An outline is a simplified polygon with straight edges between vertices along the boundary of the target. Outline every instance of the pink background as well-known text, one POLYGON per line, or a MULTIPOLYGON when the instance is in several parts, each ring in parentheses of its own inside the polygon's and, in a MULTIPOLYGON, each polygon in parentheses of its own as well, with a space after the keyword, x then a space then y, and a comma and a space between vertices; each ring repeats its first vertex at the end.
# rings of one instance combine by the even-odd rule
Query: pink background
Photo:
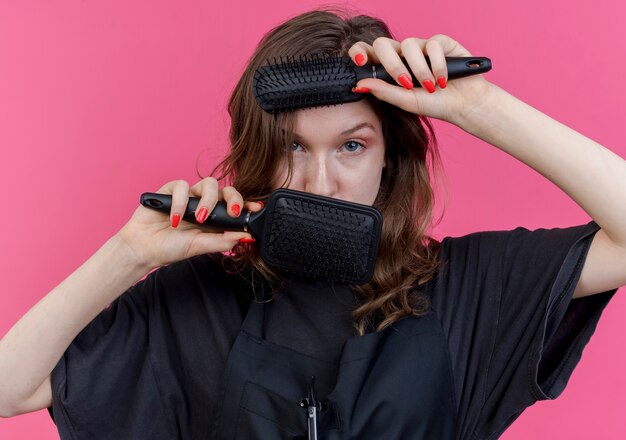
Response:
MULTIPOLYGON (((0 217, 1 270, 0 335, 4 334, 34 304, 73 271, 124 225, 138 204, 139 195, 177 178, 196 183, 195 162, 205 176, 226 147, 228 120, 225 108, 229 93, 259 38, 278 22, 322 3, 312 1, 220 2, 198 1, 65 1, 55 5, 45 1, 20 0, 0 3, 0 184, 5 204, 0 217)), ((477 56, 491 57, 494 68, 485 77, 527 103, 626 157, 622 128, 626 104, 625 74, 626 30, 622 23, 626 7, 618 1, 577 2, 532 0, 520 2, 449 0, 445 2, 382 1, 360 0, 358 9, 386 19, 399 39, 411 36, 426 38, 438 32, 451 35, 477 56)), ((449 193, 445 218, 435 230, 436 238, 479 230, 568 226, 588 222, 589 216, 553 184, 522 163, 447 123, 436 123, 448 177, 449 193)), ((623 354, 626 301, 619 293, 609 306, 564 394, 554 402, 540 403, 527 410, 502 438, 506 439, 626 439, 626 358, 623 354)), ((59 438, 46 410, 0 421, 0 439, 59 438)), ((437 213, 442 213, 444 196, 442 192, 437 213)))

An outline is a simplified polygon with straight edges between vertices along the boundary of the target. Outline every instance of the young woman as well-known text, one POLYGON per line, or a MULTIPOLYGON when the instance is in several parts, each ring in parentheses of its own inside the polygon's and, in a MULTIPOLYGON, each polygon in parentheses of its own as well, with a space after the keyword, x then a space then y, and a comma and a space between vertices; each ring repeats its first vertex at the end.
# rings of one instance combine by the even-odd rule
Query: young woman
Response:
POLYGON ((291 19, 268 33, 260 44, 230 98, 232 150, 219 168, 230 184, 219 190, 217 178, 207 177, 192 186, 176 179, 158 190, 174 197, 170 217, 139 206, 128 223, 82 266, 32 308, 0 341, 0 409, 5 417, 49 407, 63 439, 241 438, 476 439, 497 438, 524 410, 538 400, 555 398, 562 392, 605 307, 619 286, 626 284, 626 207, 614 201, 626 199, 626 163, 615 154, 523 103, 479 75, 447 82, 445 56, 472 56, 459 43, 444 35, 395 41, 384 22, 365 16, 346 18, 329 11, 315 11, 291 19), (368 284, 356 287, 276 273, 262 262, 248 233, 207 233, 180 218, 190 196, 201 197, 195 216, 202 223, 219 199, 227 202, 229 215, 237 218, 244 209, 259 211, 268 194, 279 186, 374 206, 383 213, 384 225, 374 277, 368 284), (561 187, 594 219, 590 224, 561 229, 486 231, 437 241, 426 234, 433 210, 429 166, 438 164, 435 138, 427 117, 446 120, 516 157, 561 187), (255 69, 275 57, 295 57, 314 53, 349 55, 356 64, 382 64, 397 80, 398 86, 371 79, 361 81, 355 90, 368 96, 356 103, 306 109, 274 116, 258 108, 251 91, 255 69), (423 87, 416 89, 399 57, 404 57, 423 87), (314 408, 316 424, 308 418, 314 408))

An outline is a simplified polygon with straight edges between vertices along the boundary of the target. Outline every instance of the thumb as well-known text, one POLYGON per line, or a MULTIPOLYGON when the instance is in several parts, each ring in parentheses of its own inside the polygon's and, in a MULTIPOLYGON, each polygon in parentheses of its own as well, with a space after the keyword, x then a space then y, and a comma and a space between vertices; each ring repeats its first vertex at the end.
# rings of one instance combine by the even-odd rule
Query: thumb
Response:
MULTIPOLYGON (((205 253, 224 252, 230 251, 234 246, 238 244, 240 239, 245 239, 249 240, 253 237, 249 233, 232 231, 228 231, 221 233, 203 233, 196 235, 195 239, 190 247, 189 254, 194 255, 205 253)), ((247 243, 251 243, 253 241, 246 241, 247 243)))
POLYGON ((356 87, 369 89, 371 94, 381 100, 389 103, 409 112, 413 113, 420 114, 420 100, 424 98, 428 99, 429 92, 419 87, 409 90, 399 85, 393 85, 379 79, 368 78, 358 81, 356 87))

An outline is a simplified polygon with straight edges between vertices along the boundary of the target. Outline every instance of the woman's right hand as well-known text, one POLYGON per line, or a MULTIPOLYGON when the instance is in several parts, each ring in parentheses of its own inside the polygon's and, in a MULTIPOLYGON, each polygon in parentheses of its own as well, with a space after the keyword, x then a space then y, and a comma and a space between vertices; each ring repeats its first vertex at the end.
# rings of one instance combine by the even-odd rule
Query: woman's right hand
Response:
POLYGON ((182 220, 189 197, 200 197, 195 215, 198 221, 204 207, 207 214, 213 210, 219 199, 227 202, 227 213, 233 217, 238 217, 243 208, 254 212, 261 211, 263 204, 256 202, 244 202, 242 196, 232 187, 226 187, 219 191, 217 179, 209 177, 200 181, 190 188, 188 183, 183 180, 171 181, 158 190, 157 193, 172 195, 172 207, 169 217, 163 213, 147 208, 142 205, 138 207, 129 221, 117 234, 126 243, 136 256, 139 264, 152 269, 197 255, 231 250, 242 239, 252 239, 250 233, 229 231, 221 233, 208 232, 194 224, 182 220), (178 223, 175 215, 181 219, 178 223))

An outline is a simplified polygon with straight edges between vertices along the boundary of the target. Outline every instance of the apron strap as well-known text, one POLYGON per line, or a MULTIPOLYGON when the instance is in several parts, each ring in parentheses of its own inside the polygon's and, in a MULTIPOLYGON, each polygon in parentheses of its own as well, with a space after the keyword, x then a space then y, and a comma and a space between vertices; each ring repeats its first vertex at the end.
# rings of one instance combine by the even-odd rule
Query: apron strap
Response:
POLYGON ((267 299, 265 282, 257 283, 258 289, 254 289, 254 294, 248 311, 242 325, 241 330, 256 339, 264 339, 264 330, 265 306, 267 299))

